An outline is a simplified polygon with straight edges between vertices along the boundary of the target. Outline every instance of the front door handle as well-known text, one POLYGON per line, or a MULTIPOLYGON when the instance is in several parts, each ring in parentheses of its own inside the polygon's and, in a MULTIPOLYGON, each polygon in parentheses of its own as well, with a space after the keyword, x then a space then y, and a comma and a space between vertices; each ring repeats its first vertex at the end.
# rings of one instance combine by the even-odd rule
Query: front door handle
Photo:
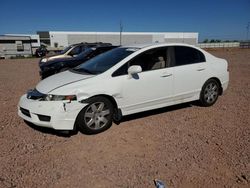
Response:
POLYGON ((201 69, 197 69, 197 71, 202 71, 206 69, 204 68, 199 68, 201 69))
POLYGON ((168 77, 173 75, 170 73, 168 74, 164 74, 160 77, 168 77))

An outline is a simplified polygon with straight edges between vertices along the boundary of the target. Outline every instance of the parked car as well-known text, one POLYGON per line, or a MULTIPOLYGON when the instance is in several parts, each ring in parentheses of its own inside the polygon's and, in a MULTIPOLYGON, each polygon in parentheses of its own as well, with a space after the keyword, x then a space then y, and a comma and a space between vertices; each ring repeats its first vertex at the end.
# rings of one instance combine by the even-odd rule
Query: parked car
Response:
POLYGON ((54 75, 43 80, 32 90, 22 96, 19 102, 18 109, 19 116, 28 121, 33 123, 38 126, 49 127, 58 130, 72 130, 76 128, 82 131, 95 134, 103 131, 109 128, 112 124, 113 120, 118 121, 123 116, 140 112, 177 104, 198 100, 202 106, 210 106, 214 104, 218 98, 228 87, 229 79, 228 64, 226 60, 216 57, 203 50, 193 46, 182 44, 155 44, 153 45, 146 45, 124 46, 111 50, 93 58, 71 70, 54 75))
POLYGON ((96 56, 107 51, 117 47, 118 46, 107 45, 109 46, 100 46, 88 48, 85 49, 85 51, 71 58, 61 58, 53 59, 49 61, 45 62, 41 62, 39 63, 40 71, 40 75, 42 79, 57 73, 62 72, 71 68, 75 67, 96 56))
POLYGON ((104 46, 111 45, 110 43, 79 43, 77 44, 73 44, 67 47, 58 54, 50 56, 43 58, 39 61, 44 62, 45 62, 56 59, 61 58, 70 58, 74 57, 83 52, 87 49, 86 48, 97 46, 106 45, 104 46))
POLYGON ((37 50, 36 48, 35 55, 37 57, 42 57, 46 56, 46 55, 48 52, 47 48, 45 47, 47 46, 41 45, 37 50))

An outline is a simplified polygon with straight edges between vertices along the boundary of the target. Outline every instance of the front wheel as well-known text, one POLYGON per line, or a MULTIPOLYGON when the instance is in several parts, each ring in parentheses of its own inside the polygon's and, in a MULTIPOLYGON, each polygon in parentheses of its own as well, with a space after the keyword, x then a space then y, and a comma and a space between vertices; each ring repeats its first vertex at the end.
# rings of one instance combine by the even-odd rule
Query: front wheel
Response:
POLYGON ((216 80, 212 79, 208 79, 210 80, 206 81, 202 88, 200 95, 200 100, 199 100, 201 105, 207 107, 207 106, 211 106, 217 101, 219 94, 220 88, 219 84, 216 80))
POLYGON ((103 97, 94 97, 90 99, 89 99, 88 103, 89 103, 79 114, 76 122, 78 127, 81 132, 91 134, 96 134, 104 131, 111 127, 114 112, 114 108, 112 104, 107 98, 103 97))

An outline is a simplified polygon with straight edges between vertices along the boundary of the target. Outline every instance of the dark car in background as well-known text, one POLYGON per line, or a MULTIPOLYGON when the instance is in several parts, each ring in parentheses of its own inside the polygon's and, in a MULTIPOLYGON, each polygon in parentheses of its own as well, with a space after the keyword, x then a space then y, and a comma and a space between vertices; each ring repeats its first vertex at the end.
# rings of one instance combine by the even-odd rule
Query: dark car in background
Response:
POLYGON ((41 60, 39 64, 40 69, 40 73, 41 79, 43 79, 47 77, 57 73, 62 72, 69 69, 77 66, 94 57, 109 50, 116 48, 118 46, 107 45, 109 46, 98 46, 86 48, 83 52, 77 55, 70 58, 65 58, 65 57, 53 59, 49 61, 45 62, 41 62, 41 60))
POLYGON ((103 43, 100 42, 96 43, 81 43, 73 44, 67 47, 63 50, 57 54, 55 55, 50 56, 42 58, 40 61, 42 62, 46 62, 52 60, 60 58, 71 58, 78 55, 79 54, 85 51, 85 49, 86 49, 90 47, 99 46, 105 46, 112 45, 109 43, 103 43))

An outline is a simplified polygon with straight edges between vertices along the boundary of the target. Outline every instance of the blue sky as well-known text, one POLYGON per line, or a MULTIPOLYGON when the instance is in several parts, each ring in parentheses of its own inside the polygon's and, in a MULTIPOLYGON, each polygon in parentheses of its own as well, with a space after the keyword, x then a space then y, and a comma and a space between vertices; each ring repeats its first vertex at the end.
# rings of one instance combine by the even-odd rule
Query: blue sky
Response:
POLYGON ((250 22, 250 0, 185 0, 149 0, 127 0, 123 1, 113 0, 71 0, 67 1, 61 0, 56 1, 48 0, 0 0, 0 34, 13 33, 35 33, 39 30, 60 31, 119 31, 119 22, 122 20, 124 31, 131 32, 199 32, 200 41, 206 38, 213 39, 246 39, 246 31, 247 23, 250 22))

